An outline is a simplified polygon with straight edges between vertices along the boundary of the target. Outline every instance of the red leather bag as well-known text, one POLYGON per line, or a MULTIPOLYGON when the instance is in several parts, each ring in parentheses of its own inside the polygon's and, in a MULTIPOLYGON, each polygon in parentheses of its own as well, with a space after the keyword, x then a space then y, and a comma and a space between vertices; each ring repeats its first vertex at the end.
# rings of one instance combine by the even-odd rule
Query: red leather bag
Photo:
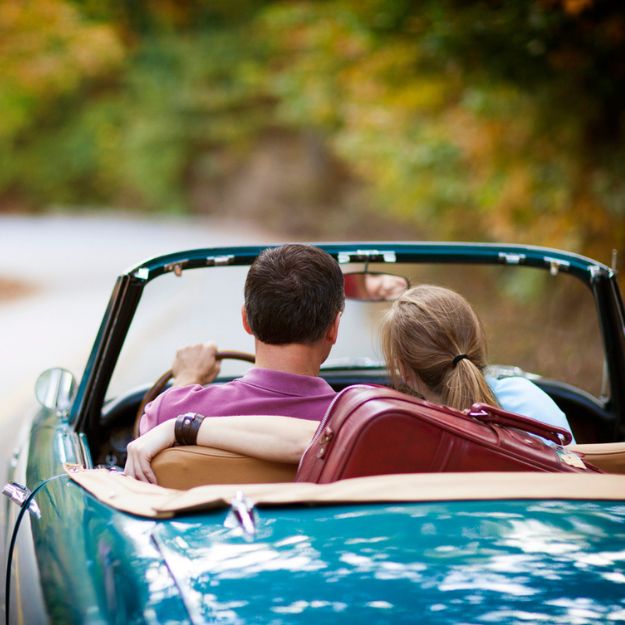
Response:
POLYGON ((296 481, 324 483, 346 478, 397 473, 499 471, 592 472, 600 470, 586 463, 576 454, 561 447, 571 441, 570 432, 484 404, 474 404, 467 413, 421 400, 387 388, 356 385, 345 389, 339 393, 329 408, 299 465, 296 481), (553 441, 557 446, 550 446, 532 434, 553 441))

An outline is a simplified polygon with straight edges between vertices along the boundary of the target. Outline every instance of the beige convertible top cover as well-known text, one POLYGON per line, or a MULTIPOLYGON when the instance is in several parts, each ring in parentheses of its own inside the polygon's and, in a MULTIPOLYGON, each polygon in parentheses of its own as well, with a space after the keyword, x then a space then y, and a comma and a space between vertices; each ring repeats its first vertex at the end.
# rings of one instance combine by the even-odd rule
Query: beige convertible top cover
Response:
POLYGON ((347 479, 327 484, 299 483, 245 484, 231 484, 200 486, 187 490, 176 490, 140 482, 121 473, 100 469, 87 469, 74 465, 66 465, 66 470, 71 479, 104 503, 121 511, 149 518, 167 518, 185 512, 227 507, 240 492, 256 506, 309 505, 327 505, 369 503, 518 499, 591 500, 625 500, 625 475, 570 473, 486 473, 443 473, 386 475, 347 479))

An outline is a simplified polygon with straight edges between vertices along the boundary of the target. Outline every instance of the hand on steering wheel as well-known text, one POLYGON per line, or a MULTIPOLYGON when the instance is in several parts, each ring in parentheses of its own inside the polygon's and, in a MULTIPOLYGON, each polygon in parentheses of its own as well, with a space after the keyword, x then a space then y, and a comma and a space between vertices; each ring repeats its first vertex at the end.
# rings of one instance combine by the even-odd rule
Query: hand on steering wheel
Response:
MULTIPOLYGON (((164 374, 159 377, 149 390, 145 394, 137 412, 133 429, 133 439, 139 437, 139 423, 144 411, 145 406, 159 395, 164 389, 167 384, 173 377, 173 372, 170 368, 164 374)), ((254 354, 237 351, 221 351, 216 354, 215 358, 220 361, 226 359, 240 360, 254 364, 255 360, 254 354)))

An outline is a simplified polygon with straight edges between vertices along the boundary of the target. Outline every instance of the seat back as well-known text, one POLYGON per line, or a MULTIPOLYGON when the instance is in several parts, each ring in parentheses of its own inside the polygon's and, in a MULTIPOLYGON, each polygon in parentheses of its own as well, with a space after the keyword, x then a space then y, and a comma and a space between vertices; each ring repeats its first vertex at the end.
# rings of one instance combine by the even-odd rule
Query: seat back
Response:
POLYGON ((625 442, 617 442, 613 443, 583 444, 572 445, 567 448, 581 455, 584 459, 608 473, 625 474, 625 442))
POLYGON ((165 449, 155 456, 151 464, 159 485, 169 488, 186 489, 209 484, 277 483, 294 481, 298 464, 292 464, 268 461, 238 454, 216 448, 199 446, 178 446, 165 449))

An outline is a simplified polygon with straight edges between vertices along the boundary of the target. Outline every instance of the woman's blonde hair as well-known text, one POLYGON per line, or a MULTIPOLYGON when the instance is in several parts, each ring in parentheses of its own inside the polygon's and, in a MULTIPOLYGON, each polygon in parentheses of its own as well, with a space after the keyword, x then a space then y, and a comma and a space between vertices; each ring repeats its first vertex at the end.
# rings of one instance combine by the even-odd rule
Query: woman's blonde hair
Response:
POLYGON ((483 375, 483 370, 486 365, 486 340, 480 320, 468 302, 459 294, 446 288, 429 285, 420 285, 410 289, 394 302, 383 319, 381 330, 382 347, 392 380, 397 388, 418 394, 423 392, 423 384, 440 397, 443 404, 462 410, 468 408, 475 402, 498 404, 483 375))

